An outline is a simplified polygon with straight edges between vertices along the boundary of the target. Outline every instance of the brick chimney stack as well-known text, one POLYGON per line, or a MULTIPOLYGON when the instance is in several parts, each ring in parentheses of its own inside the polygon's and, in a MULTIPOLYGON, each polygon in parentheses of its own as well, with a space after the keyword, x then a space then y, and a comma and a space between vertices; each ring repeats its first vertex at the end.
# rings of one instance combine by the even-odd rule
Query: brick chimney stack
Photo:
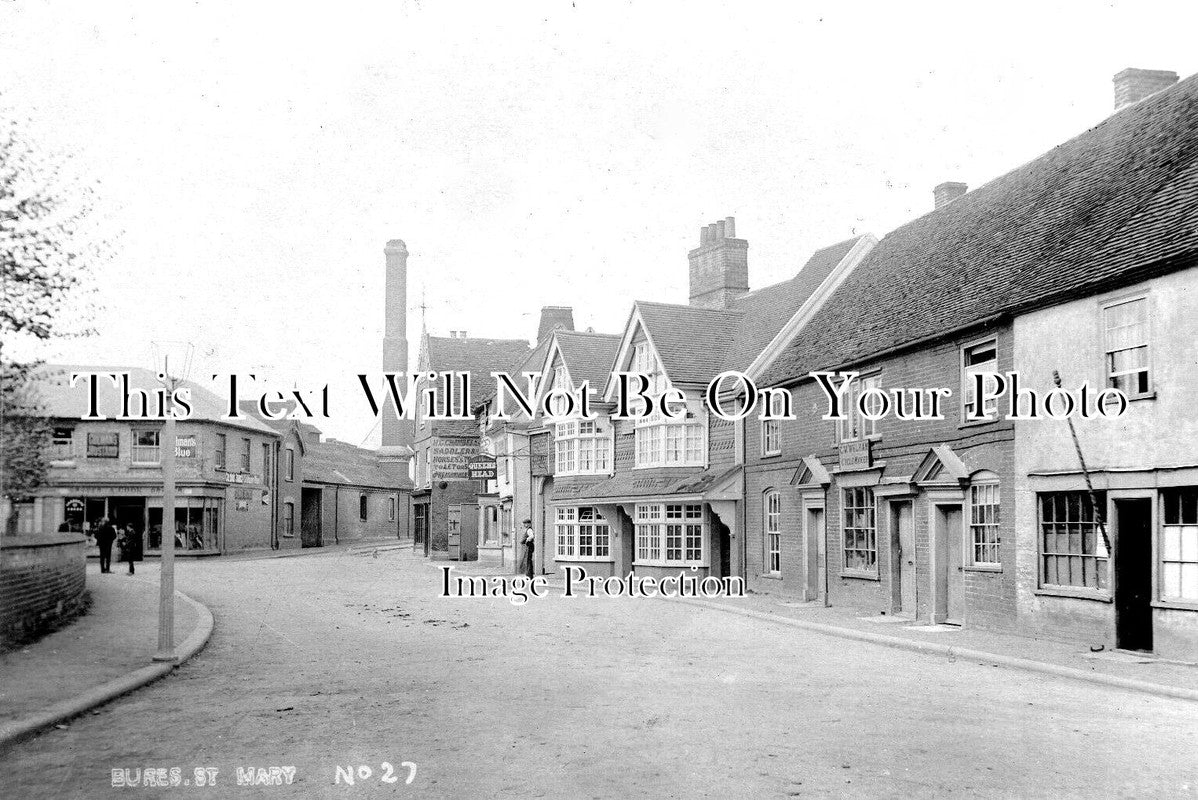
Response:
POLYGON ((545 306, 541 310, 540 318, 537 335, 537 344, 541 343, 548 339, 556 329, 562 329, 570 331, 574 331, 574 323, 572 311, 572 307, 558 306, 545 306))
POLYGON ((1120 72, 1113 77, 1114 91, 1114 108, 1118 111, 1177 83, 1179 79, 1178 73, 1172 71, 1129 68, 1120 72))
MULTIPOLYGON (((387 242, 384 249, 385 259, 385 323, 383 345, 383 372, 404 373, 405 377, 408 369, 407 312, 407 267, 408 251, 403 240, 394 239, 387 242)), ((392 406, 387 399, 381 421, 381 447, 379 451, 380 462, 397 463, 403 477, 407 477, 407 465, 414 434, 408 420, 396 420, 392 406)))
POLYGON ((735 238, 735 221, 732 216, 700 228, 700 246, 688 253, 689 265, 690 305, 707 308, 722 309, 730 307, 732 301, 749 291, 747 268, 747 240, 735 238))
POLYGON ((934 187, 934 207, 938 209, 959 198, 968 192, 968 188, 967 184, 960 182, 945 182, 934 187))

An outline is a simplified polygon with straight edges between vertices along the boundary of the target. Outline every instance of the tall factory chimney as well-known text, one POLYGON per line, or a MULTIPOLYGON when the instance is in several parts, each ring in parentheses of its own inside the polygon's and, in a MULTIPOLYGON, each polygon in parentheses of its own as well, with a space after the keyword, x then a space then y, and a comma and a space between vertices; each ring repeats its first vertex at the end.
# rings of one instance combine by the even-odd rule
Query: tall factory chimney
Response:
MULTIPOLYGON (((386 269, 385 292, 385 323, 383 345, 383 372, 404 374, 397 380, 400 387, 406 387, 408 364, 407 318, 407 267, 408 251, 403 240, 394 239, 387 242, 384 249, 386 269)), ((389 400, 384 405, 381 426, 382 439, 379 454, 381 463, 400 463, 402 475, 407 476, 407 464, 411 457, 412 431, 411 421, 395 419, 393 406, 389 400)))

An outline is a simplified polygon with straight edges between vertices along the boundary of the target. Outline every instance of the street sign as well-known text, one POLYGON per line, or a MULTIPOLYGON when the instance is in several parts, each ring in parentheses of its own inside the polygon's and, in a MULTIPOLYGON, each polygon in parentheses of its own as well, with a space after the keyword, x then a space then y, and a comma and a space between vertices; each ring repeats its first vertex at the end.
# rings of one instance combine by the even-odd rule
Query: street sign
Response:
POLYGON ((497 479, 497 465, 494 457, 481 455, 471 459, 468 463, 468 474, 470 479, 475 480, 492 480, 497 479))

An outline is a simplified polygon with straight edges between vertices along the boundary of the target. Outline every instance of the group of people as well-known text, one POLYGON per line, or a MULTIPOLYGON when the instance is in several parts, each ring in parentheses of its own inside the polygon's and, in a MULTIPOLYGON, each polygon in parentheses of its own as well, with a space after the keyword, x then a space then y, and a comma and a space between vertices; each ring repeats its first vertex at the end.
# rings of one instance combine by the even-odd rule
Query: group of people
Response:
POLYGON ((94 535, 99 549, 100 571, 104 573, 111 573, 111 567, 112 547, 115 541, 120 548, 121 560, 128 562, 128 574, 135 574, 135 568, 134 563, 139 554, 140 537, 131 525, 118 526, 106 517, 101 519, 94 535))

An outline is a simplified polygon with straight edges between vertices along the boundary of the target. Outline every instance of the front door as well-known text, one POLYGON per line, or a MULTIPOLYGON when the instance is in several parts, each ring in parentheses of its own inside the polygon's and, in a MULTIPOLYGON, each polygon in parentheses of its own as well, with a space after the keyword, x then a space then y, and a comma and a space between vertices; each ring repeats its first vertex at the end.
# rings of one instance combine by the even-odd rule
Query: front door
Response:
POLYGON ((816 600, 820 596, 819 575, 819 564, 820 542, 824 535, 824 509, 808 509, 807 517, 805 550, 806 560, 806 584, 805 599, 809 601, 816 600))
POLYGON ((1153 650, 1153 636, 1151 598, 1151 499, 1146 499, 1115 500, 1117 531, 1114 556, 1115 578, 1114 582, 1116 625, 1116 645, 1119 649, 1146 651, 1153 650))
POLYGON ((937 563, 936 572, 936 607, 933 621, 959 625, 963 622, 964 614, 963 584, 964 580, 962 541, 962 515, 960 506, 937 505, 935 509, 937 542, 936 547, 937 563))
POLYGON ((892 503, 890 516, 892 529, 892 547, 894 566, 892 574, 897 585, 892 590, 895 613, 913 617, 916 612, 915 553, 912 506, 910 501, 892 503))

